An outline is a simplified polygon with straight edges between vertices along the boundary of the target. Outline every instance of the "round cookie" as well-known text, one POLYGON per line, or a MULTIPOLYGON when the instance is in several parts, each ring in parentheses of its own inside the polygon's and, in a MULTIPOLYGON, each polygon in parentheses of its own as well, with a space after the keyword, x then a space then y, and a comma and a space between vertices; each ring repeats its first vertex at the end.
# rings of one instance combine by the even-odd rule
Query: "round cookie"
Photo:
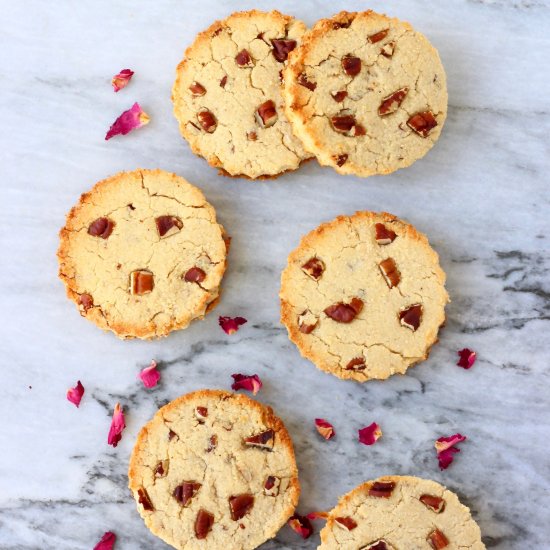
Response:
POLYGON ((340 216, 310 232, 290 255, 281 281, 281 321, 286 327, 290 338, 298 347, 301 353, 318 367, 339 377, 363 382, 370 379, 384 379, 396 373, 404 373, 407 368, 427 358, 431 346, 436 342, 439 328, 445 321, 445 307, 449 297, 444 287, 445 275, 439 265, 438 255, 430 246, 426 237, 410 225, 387 213, 358 212, 351 217, 340 216))
POLYGON ((64 228, 60 231, 59 262, 59 275, 66 287, 68 297, 75 302, 81 314, 103 329, 109 329, 122 338, 153 338, 167 335, 172 330, 184 328, 194 319, 201 318, 215 305, 220 291, 219 287, 226 267, 227 245, 223 227, 217 223, 214 209, 206 200, 202 192, 182 178, 161 170, 138 170, 131 172, 123 172, 99 182, 89 192, 82 195, 78 204, 69 212, 64 228))
POLYGON ((255 548, 275 535, 293 513, 300 493, 296 463, 291 439, 281 420, 267 407, 241 394, 212 390, 201 390, 178 398, 160 409, 151 421, 142 428, 131 456, 129 468, 129 486, 138 504, 138 511, 151 531, 176 549, 222 548, 226 550, 246 550, 255 548))
POLYGON ((263 12, 253 10, 234 13, 224 20, 216 22, 198 36, 185 53, 185 59, 179 64, 172 94, 174 110, 182 135, 189 143, 193 152, 203 157, 223 174, 253 179, 279 176, 283 172, 297 169, 302 161, 311 156, 305 152, 301 143, 294 135, 285 114, 281 90, 282 70, 286 64, 288 54, 298 43, 306 29, 303 23, 277 11, 263 12))
POLYGON ((442 550, 482 550, 486 547, 481 540, 480 529, 471 516, 469 509, 462 505, 455 494, 436 482, 409 476, 388 476, 364 483, 342 497, 335 508, 330 511, 326 525, 321 531, 321 544, 317 550, 331 550, 337 548, 341 550, 442 550))
POLYGON ((321 164, 331 166, 339 173, 366 176, 389 173, 409 165, 425 155, 439 137, 446 117, 447 107, 446 75, 437 52, 423 35, 417 32, 407 23, 368 11, 359 13, 342 12, 329 19, 319 20, 304 37, 300 46, 290 53, 288 65, 284 72, 284 95, 287 115, 297 136, 301 139, 306 149, 315 154, 321 164))

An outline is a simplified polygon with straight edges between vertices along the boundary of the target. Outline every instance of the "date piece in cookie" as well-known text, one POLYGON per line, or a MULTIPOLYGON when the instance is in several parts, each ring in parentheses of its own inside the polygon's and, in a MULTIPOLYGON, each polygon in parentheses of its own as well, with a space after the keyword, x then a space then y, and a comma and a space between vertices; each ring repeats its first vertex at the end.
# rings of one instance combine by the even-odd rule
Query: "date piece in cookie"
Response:
POLYGON ((254 179, 259 178, 276 177, 284 172, 296 169, 303 160, 312 156, 304 150, 299 139, 294 136, 291 126, 285 114, 282 93, 282 71, 286 65, 290 53, 297 47, 306 28, 303 23, 277 11, 265 12, 253 11, 234 13, 224 20, 215 22, 206 30, 198 35, 185 54, 185 59, 179 64, 172 94, 174 110, 182 135, 189 143, 193 152, 203 157, 224 175, 254 179))
POLYGON ((60 232, 59 275, 66 287, 68 297, 76 303, 82 315, 103 329, 111 330, 121 338, 153 338, 167 335, 172 330, 184 328, 194 319, 201 318, 216 304, 225 267, 227 251, 223 227, 217 223, 214 209, 206 200, 201 191, 177 175, 158 170, 138 170, 118 174, 96 184, 89 192, 82 195, 79 202, 68 214, 65 226, 60 232))
POLYGON ((281 282, 281 321, 286 327, 290 338, 298 347, 301 354, 321 369, 339 377, 363 382, 372 379, 384 379, 396 373, 403 373, 410 367, 427 358, 431 347, 437 340, 438 331, 445 319, 444 308, 449 299, 444 286, 446 276, 440 267, 438 255, 431 247, 426 237, 412 226, 388 213, 358 212, 350 217, 342 216, 320 226, 301 239, 300 245, 290 254, 281 282))
POLYGON ((365 482, 342 497, 334 509, 330 511, 326 524, 320 533, 321 543, 317 550, 358 550, 449 549, 485 550, 479 527, 472 518, 469 509, 463 505, 455 494, 436 482, 409 476, 389 476, 373 481, 365 482), (393 487, 390 492, 381 493, 376 487, 393 487), (354 529, 343 529, 342 518, 354 529), (432 503, 437 503, 435 509, 432 503))
POLYGON ((407 166, 424 156, 439 137, 446 117, 447 109, 446 76, 438 54, 426 38, 405 22, 368 11, 357 13, 342 12, 329 19, 320 20, 303 36, 301 44, 290 53, 288 64, 284 71, 284 97, 287 116, 305 148, 316 156, 321 164, 331 166, 340 174, 353 174, 365 177, 375 174, 386 174, 407 166))
POLYGON ((129 464, 129 487, 136 500, 138 510, 150 531, 177 549, 206 548, 230 550, 252 550, 274 536, 294 512, 300 491, 293 447, 288 433, 282 422, 269 407, 264 406, 244 395, 214 390, 201 390, 181 397, 161 408, 139 433, 129 464), (265 444, 252 446, 246 443, 255 438, 265 444), (215 437, 216 447, 209 450, 208 444, 215 437), (158 475, 160 464, 163 475, 158 475))

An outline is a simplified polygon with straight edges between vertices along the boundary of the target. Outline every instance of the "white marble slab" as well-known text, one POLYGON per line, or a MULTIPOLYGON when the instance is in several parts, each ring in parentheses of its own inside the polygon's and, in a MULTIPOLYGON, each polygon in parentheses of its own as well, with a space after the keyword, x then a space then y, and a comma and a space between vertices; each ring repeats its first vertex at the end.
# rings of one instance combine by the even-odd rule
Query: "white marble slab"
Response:
MULTIPOLYGON (((550 115, 549 108, 550 2, 533 0, 377 1, 367 5, 410 21, 440 49, 449 79, 450 113, 440 142, 426 158, 405 171, 364 181, 338 175, 313 163, 276 181, 254 182, 224 179, 188 150, 178 133, 169 98, 176 64, 196 33, 234 9, 277 7, 304 19, 309 24, 340 9, 366 9, 363 1, 180 1, 4 2, 0 20, 0 164, 2 171, 0 304, 3 332, 0 345, 3 361, 0 389, 0 549, 90 549, 108 528, 118 533, 117 549, 167 548, 145 529, 126 486, 127 461, 138 428, 163 404, 182 393, 202 387, 229 387, 232 372, 257 372, 266 383, 258 398, 274 407, 287 423, 296 445, 303 489, 299 511, 328 509, 341 494, 367 479, 391 472, 435 478, 460 494, 479 522, 488 548, 550 548, 549 391, 549 194, 548 190, 550 115), (95 181, 123 169, 158 166, 178 173, 203 188, 233 239, 223 298, 214 315, 160 342, 121 342, 83 320, 66 298, 56 275, 57 232, 68 209, 95 181), (429 235, 447 272, 451 298, 447 325, 429 360, 403 377, 361 385, 336 380, 301 358, 278 321, 278 278, 287 256, 302 234, 337 215, 360 209, 386 210, 406 218, 429 235), (106 143, 102 138, 111 122, 137 99, 153 119, 148 127, 106 143), (439 472, 432 441, 458 431, 469 436, 453 466, 439 472), (125 405, 128 426, 116 450, 105 443, 114 402, 125 405), (163 365, 161 386, 145 392, 135 374, 154 357, 163 365), (373 448, 356 443, 356 429, 377 420, 385 434, 373 448), (246 316, 250 322, 230 339, 216 326, 218 314, 246 316), (115 95, 109 85, 110 76, 126 66, 137 72, 129 88, 115 95), (312 418, 330 418, 339 433, 334 441, 324 443, 314 432, 312 418), (479 360, 470 372, 455 367, 456 350, 466 346, 478 350, 479 360), (65 390, 81 378, 87 392, 79 410, 65 400, 65 390)), ((287 527, 264 549, 317 548, 318 534, 303 543, 287 527)))

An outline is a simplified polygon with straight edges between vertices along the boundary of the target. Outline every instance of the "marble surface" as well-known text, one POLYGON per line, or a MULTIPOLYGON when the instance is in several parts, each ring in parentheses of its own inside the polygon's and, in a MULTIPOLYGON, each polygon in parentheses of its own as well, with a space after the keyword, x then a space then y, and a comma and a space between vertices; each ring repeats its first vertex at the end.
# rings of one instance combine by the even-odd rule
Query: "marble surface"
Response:
MULTIPOLYGON (((2 214, 0 224, 2 259, 0 294, 2 377, 0 388, 0 549, 90 549, 106 529, 118 533, 117 549, 168 548, 145 529, 126 486, 127 461, 137 431, 159 406, 187 391, 205 387, 228 388, 232 372, 257 372, 266 384, 257 398, 273 406, 286 422, 295 442, 303 489, 299 511, 329 509, 341 494, 367 479, 390 472, 431 477, 457 491, 480 524, 487 547, 497 549, 550 548, 549 371, 549 170, 550 2, 539 0, 370 1, 369 6, 409 20, 439 48, 448 76, 450 102, 447 124, 439 142, 423 161, 393 175, 365 180, 341 176, 312 162, 276 181, 252 182, 225 179, 192 154, 179 135, 169 99, 174 70, 186 46, 211 20, 237 9, 278 7, 311 23, 342 8, 365 9, 361 1, 177 1, 11 2, 4 0, 0 22, 0 141, 2 214), (123 169, 158 166, 178 173, 203 188, 233 239, 223 298, 215 314, 160 342, 120 341, 80 318, 56 276, 57 233, 66 212, 95 181, 123 169), (301 358, 278 320, 278 288, 281 269, 300 236, 323 221, 358 209, 387 210, 407 219, 428 234, 448 275, 448 323, 429 360, 403 376, 363 385, 337 380, 301 358), (103 136, 113 119, 137 99, 152 118, 149 127, 105 143, 103 136), (452 467, 440 472, 432 441, 458 431, 468 436, 452 467), (127 428, 116 450, 105 443, 112 409, 119 400, 127 411, 127 428), (135 374, 154 357, 162 366, 162 382, 156 389, 144 390, 135 374), (356 442, 356 430, 374 420, 381 425, 385 436, 372 448, 356 442), (217 325, 217 315, 243 315, 250 320, 235 336, 227 337, 217 325), (109 84, 110 76, 126 66, 137 72, 128 89, 114 95, 109 84), (319 416, 332 420, 338 434, 328 443, 315 434, 312 419, 319 416), (466 346, 477 350, 479 359, 469 372, 455 366, 456 350, 466 346), (79 410, 65 400, 65 391, 80 378, 87 390, 79 410)), ((318 534, 304 542, 285 526, 266 549, 317 548, 318 534)))

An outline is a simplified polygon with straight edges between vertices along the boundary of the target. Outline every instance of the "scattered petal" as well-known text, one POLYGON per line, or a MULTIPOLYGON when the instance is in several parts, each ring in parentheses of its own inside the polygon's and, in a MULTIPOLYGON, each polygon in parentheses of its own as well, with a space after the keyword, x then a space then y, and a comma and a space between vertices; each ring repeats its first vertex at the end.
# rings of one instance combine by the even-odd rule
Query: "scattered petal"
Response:
POLYGON ((459 361, 457 362, 457 366, 461 367, 467 370, 471 368, 475 362, 477 357, 476 352, 467 348, 465 348, 457 352, 459 356, 459 361))
POLYGON ((137 102, 128 110, 123 112, 115 121, 111 126, 104 139, 108 140, 117 135, 126 135, 131 131, 149 123, 150 118, 141 108, 137 102))
POLYGON ((113 550, 116 540, 116 536, 113 532, 107 531, 102 537, 99 542, 95 545, 93 550, 113 550))
POLYGON ((157 369, 157 365, 156 361, 152 360, 150 366, 146 367, 140 372, 138 376, 141 380, 146 388, 152 388, 156 386, 160 379, 160 374, 157 369))
POLYGON ((309 519, 305 516, 301 516, 295 513, 288 521, 288 525, 299 535, 304 539, 306 539, 310 537, 313 531, 313 528, 309 519))
POLYGON ((67 399, 72 403, 78 408, 82 398, 85 391, 83 385, 78 380, 76 386, 67 390, 67 399))
POLYGON ((311 512, 306 515, 306 518, 313 521, 314 520, 322 520, 326 521, 329 516, 329 512, 316 511, 315 512, 311 512))
POLYGON ((129 82, 134 74, 133 70, 127 69, 123 69, 118 74, 113 77, 111 82, 115 92, 117 92, 127 86, 129 82))
POLYGON ((443 470, 447 468, 453 462, 454 454, 460 452, 460 449, 456 448, 455 445, 466 440, 466 437, 458 433, 448 437, 442 437, 436 440, 435 445, 440 469, 443 470))
POLYGON ((219 319, 219 324, 226 334, 233 334, 238 331, 239 327, 247 322, 247 319, 240 317, 235 317, 235 318, 220 316, 219 319))
POLYGON ((116 447, 122 436, 121 434, 125 427, 125 423, 124 414, 122 408, 119 403, 116 403, 114 410, 111 424, 108 436, 108 444, 116 447))
POLYGON ((372 424, 359 430, 358 429, 359 439, 360 442, 366 445, 373 445, 382 435, 382 431, 377 423, 373 422, 372 424))
POLYGON ((316 418, 315 423, 317 430, 324 439, 328 440, 335 436, 335 431, 333 427, 329 422, 324 419, 316 418))
POLYGON ((236 374, 231 375, 234 380, 234 382, 231 386, 232 389, 236 391, 240 389, 243 389, 247 391, 251 391, 255 396, 261 388, 263 384, 262 384, 261 380, 257 374, 252 375, 236 374))

